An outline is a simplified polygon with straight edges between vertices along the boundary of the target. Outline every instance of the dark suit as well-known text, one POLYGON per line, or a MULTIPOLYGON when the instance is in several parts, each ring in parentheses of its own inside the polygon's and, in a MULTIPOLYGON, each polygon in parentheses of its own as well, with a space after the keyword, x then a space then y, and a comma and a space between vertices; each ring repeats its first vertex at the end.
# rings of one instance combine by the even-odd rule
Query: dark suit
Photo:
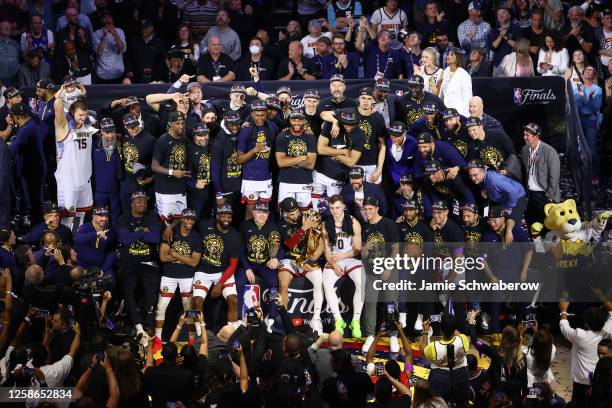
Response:
POLYGON ((472 70, 470 65, 469 67, 468 65, 468 73, 469 71, 471 77, 491 77, 492 75, 492 68, 490 63, 483 61, 481 63, 476 69, 472 70))
MULTIPOLYGON (((387 123, 387 118, 383 115, 385 119, 385 126, 388 127, 395 121, 396 109, 396 102, 398 98, 398 96, 394 93, 389 93, 386 98, 387 106, 387 107, 389 115, 389 123, 387 123)), ((383 113, 379 111, 382 115, 383 113)))

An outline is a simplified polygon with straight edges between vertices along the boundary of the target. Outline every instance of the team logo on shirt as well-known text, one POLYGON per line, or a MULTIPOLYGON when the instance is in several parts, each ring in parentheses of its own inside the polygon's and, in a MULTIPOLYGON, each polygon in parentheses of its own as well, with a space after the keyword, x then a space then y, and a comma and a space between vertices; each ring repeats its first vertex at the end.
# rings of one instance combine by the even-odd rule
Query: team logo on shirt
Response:
POLYGON ((207 154, 202 154, 200 157, 198 167, 198 178, 197 176, 198 181, 202 181, 209 182, 210 180, 210 162, 211 164, 210 156, 207 154))
POLYGON ((256 154, 256 158, 259 159, 269 159, 270 155, 270 150, 269 146, 267 146, 267 141, 265 132, 261 131, 258 131, 257 134, 256 139, 256 143, 258 144, 262 144, 266 145, 266 147, 261 151, 256 154))
MULTIPOLYGON (((191 248, 187 242, 183 241, 174 240, 172 243, 172 249, 177 253, 180 255, 185 256, 190 256, 191 254, 191 248)), ((174 263, 182 263, 181 261, 177 261, 174 263)))
POLYGON ((406 232, 404 236, 404 237, 403 241, 409 244, 417 245, 419 246, 423 246, 424 242, 424 240, 422 236, 418 233, 414 232, 406 232))
POLYGON ((452 140, 452 143, 464 158, 465 156, 466 158, 468 149, 468 145, 465 141, 458 139, 454 139, 456 140, 452 140))
POLYGON ((254 262, 260 264, 266 261, 268 257, 269 251, 269 244, 265 237, 261 235, 252 235, 247 245, 249 260, 254 262))
POLYGON ((406 115, 406 122, 408 126, 409 127, 415 123, 423 116, 423 111, 419 108, 410 108, 412 109, 408 109, 408 111, 406 115))
POLYGON ((491 146, 487 146, 480 151, 480 158, 487 164, 496 169, 499 169, 503 161, 501 153, 495 147, 491 146))
POLYGON ((183 144, 175 144, 172 148, 171 154, 170 155, 169 168, 173 170, 185 170, 185 161, 186 156, 185 147, 183 144))
POLYGON ((213 265, 217 266, 221 266, 221 256, 224 249, 224 244, 222 239, 218 236, 214 234, 209 234, 204 236, 203 241, 203 248, 206 250, 202 256, 205 260, 213 265))
POLYGON ((237 178, 241 177, 242 173, 241 172, 241 167, 242 167, 237 161, 237 152, 235 149, 234 151, 228 159, 226 163, 227 177, 230 178, 237 178))
POLYGON ((370 144, 373 132, 372 127, 370 122, 366 120, 360 120, 359 123, 359 127, 362 131, 364 135, 364 145, 363 145, 365 149, 369 149, 371 148, 371 144, 370 144))
POLYGON ((126 141, 123 146, 123 153, 125 164, 125 169, 130 173, 134 174, 133 167, 134 163, 138 162, 139 157, 139 153, 137 148, 132 144, 126 141))
POLYGON ((303 140, 299 139, 291 139, 293 140, 289 140, 287 148, 287 155, 291 157, 296 157, 303 156, 307 155, 307 146, 305 142, 303 140))
MULTIPOLYGON (((129 255, 142 256, 148 256, 150 253, 150 249, 148 245, 142 241, 136 241, 129 246, 128 251, 129 255)), ((137 226, 133 228, 134 232, 142 231, 145 229, 141 226, 137 226)))
POLYGON ((448 187, 444 185, 439 183, 435 183, 434 188, 435 186, 435 190, 441 194, 445 195, 449 195, 450 193, 450 191, 448 187))

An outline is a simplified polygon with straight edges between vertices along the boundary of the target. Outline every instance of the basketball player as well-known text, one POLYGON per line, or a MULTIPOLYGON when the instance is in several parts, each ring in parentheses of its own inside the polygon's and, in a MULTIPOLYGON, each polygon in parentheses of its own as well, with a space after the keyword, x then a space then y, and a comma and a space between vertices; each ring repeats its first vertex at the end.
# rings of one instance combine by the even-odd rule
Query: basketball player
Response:
POLYGON ((329 201, 331 216, 326 218, 323 229, 323 235, 325 243, 325 257, 327 262, 323 271, 323 285, 326 301, 332 311, 335 321, 335 330, 343 333, 346 325, 339 311, 339 301, 335 289, 335 285, 338 280, 345 276, 351 279, 355 286, 355 292, 353 296, 353 316, 349 326, 353 338, 361 338, 360 317, 364 302, 362 293, 363 267, 361 260, 357 259, 360 255, 361 245, 361 227, 358 221, 345 211, 346 207, 343 198, 339 195, 333 195, 329 201))
POLYGON ((65 89, 63 86, 58 92, 54 103, 55 119, 55 131, 57 158, 57 168, 55 174, 58 196, 58 205, 63 213, 63 223, 75 233, 83 219, 84 215, 93 205, 93 197, 90 179, 92 174, 92 158, 91 151, 93 134, 99 131, 93 125, 93 118, 89 117, 86 103, 80 99, 71 104, 67 115, 64 111, 64 97, 65 89))

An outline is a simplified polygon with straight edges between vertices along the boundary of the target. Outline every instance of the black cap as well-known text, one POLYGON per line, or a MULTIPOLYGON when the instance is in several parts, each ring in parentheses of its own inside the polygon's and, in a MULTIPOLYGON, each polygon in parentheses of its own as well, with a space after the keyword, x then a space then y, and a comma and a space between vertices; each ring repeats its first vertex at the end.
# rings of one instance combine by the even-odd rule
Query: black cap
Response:
POLYGON ((300 108, 296 108, 298 109, 292 109, 291 113, 290 114, 289 119, 305 119, 305 116, 303 110, 300 108))
POLYGON ((602 17, 609 15, 611 15, 612 14, 612 10, 608 8, 607 8, 605 9, 604 9, 602 13, 602 17))
POLYGON ((390 91, 390 85, 389 80, 382 78, 377 80, 376 79, 375 85, 374 87, 379 90, 386 91, 390 91))
POLYGON ((479 213, 479 209, 476 203, 462 203, 459 208, 460 210, 464 210, 469 211, 473 213, 477 214, 479 213))
POLYGON ((184 121, 185 119, 185 117, 183 113, 182 112, 174 111, 168 115, 168 123, 171 123, 179 121, 184 121))
POLYGON ((14 87, 8 87, 4 92, 4 96, 6 99, 15 97, 19 95, 21 95, 21 93, 19 89, 14 87))
POLYGON ((460 116, 457 110, 453 108, 448 108, 442 111, 442 119, 445 120, 460 116))
POLYGON ((55 85, 52 80, 44 78, 42 79, 41 79, 36 83, 36 87, 42 89, 54 89, 55 85))
POLYGON ((226 123, 230 124, 234 124, 241 125, 243 121, 241 117, 238 112, 234 111, 228 111, 225 115, 224 119, 226 123))
POLYGON ((299 205, 297 201, 292 197, 286 197, 280 204, 280 206, 283 211, 287 213, 294 211, 294 210, 299 208, 299 205))
POLYGON ((11 235, 11 231, 10 229, 0 228, 0 243, 3 243, 9 241, 11 235))
POLYGON ((359 96, 372 96, 373 94, 373 88, 369 87, 361 87, 359 91, 359 96))
POLYGON ((330 80, 330 83, 337 81, 344 83, 345 81, 345 79, 343 75, 339 74, 335 74, 331 76, 329 82, 330 80))
POLYGON ((402 122, 398 121, 394 121, 388 129, 388 133, 395 135, 400 135, 404 134, 405 130, 405 126, 402 122))
POLYGON ((195 210, 188 208, 186 208, 182 210, 181 214, 181 218, 184 218, 197 219, 197 216, 195 210))
POLYGON ((413 75, 408 78, 407 83, 409 87, 424 87, 424 81, 422 77, 418 75, 413 75))
POLYGON ((137 97, 135 96, 131 96, 126 99, 128 99, 125 105, 126 107, 130 107, 134 105, 138 105, 139 103, 139 101, 137 97))
POLYGON ((197 123, 193 128, 193 134, 196 135, 206 135, 210 134, 210 131, 206 123, 197 123))
POLYGON ((269 208, 268 203, 260 201, 257 201, 253 206, 253 211, 256 211, 269 212, 269 208))
POLYGON ((407 199, 402 205, 402 206, 404 210, 408 209, 413 210, 418 210, 418 205, 416 201, 412 199, 407 199))
POLYGON ((349 172, 349 178, 363 178, 365 173, 363 168, 356 166, 354 167, 352 167, 349 172))
POLYGON ((432 205, 432 210, 448 210, 448 205, 446 201, 440 200, 436 200, 438 201, 434 201, 432 205))
POLYGON ((136 116, 132 113, 128 113, 124 115, 122 120, 123 122, 124 127, 130 129, 140 126, 140 124, 136 116))
POLYGON ((407 173, 400 176, 400 184, 404 184, 408 183, 413 184, 414 182, 414 178, 413 174, 409 173, 407 173))
POLYGON ((272 109, 280 111, 282 109, 280 101, 278 97, 274 96, 270 96, 265 100, 266 106, 268 109, 272 109))
POLYGON ((470 116, 467 120, 465 124, 467 128, 475 126, 481 126, 482 124, 482 122, 480 118, 474 116, 470 116))
POLYGON ((534 123, 528 123, 528 124, 524 126, 524 131, 526 131, 530 133, 539 137, 543 136, 542 135, 542 130, 540 126, 534 123))
POLYGON ((140 25, 141 29, 149 27, 154 26, 153 21, 149 19, 142 19, 140 25))
POLYGON ((217 208, 217 214, 233 214, 233 211, 231 206, 227 204, 225 204, 218 207, 217 208))
POLYGON ((286 93, 290 95, 291 97, 291 91, 290 87, 286 86, 282 86, 277 89, 276 94, 278 96, 283 93, 286 93))
POLYGON ((471 159, 467 164, 466 169, 477 168, 486 169, 487 167, 486 165, 482 160, 478 159, 471 159))
POLYGON ((73 75, 68 75, 64 78, 63 83, 64 86, 69 86, 76 85, 78 82, 75 76, 73 75))
POLYGON ((423 132, 418 135, 417 144, 421 144, 430 143, 434 142, 434 137, 429 133, 427 132, 423 132))
POLYGON ((494 205, 489 208, 488 214, 487 218, 503 218, 505 217, 505 213, 503 207, 498 205, 494 205))
POLYGON ((306 90, 303 96, 303 99, 307 98, 311 98, 320 99, 320 95, 318 90, 314 89, 310 89, 306 90))
POLYGON ((438 112, 438 108, 436 104, 432 103, 426 103, 423 107, 423 112, 426 114, 434 114, 438 112))
POLYGON ((108 208, 103 206, 99 207, 97 207, 93 209, 93 215, 96 216, 108 216, 109 214, 108 208))
POLYGON ((236 83, 231 86, 230 93, 239 93, 246 94, 246 89, 244 85, 242 84, 236 83))
POLYGON ((440 170, 442 170, 442 168, 441 164, 437 161, 434 161, 436 160, 428 162, 425 166, 425 173, 430 174, 432 174, 440 170))
POLYGON ((168 49, 167 56, 168 59, 175 58, 183 59, 185 56, 185 54, 183 50, 179 48, 174 47, 169 50, 168 49))
POLYGON ((265 111, 267 110, 266 103, 263 101, 259 100, 256 100, 251 103, 251 111, 265 111))
POLYGON ((10 110, 11 115, 18 116, 30 116, 30 111, 28 107, 24 102, 17 104, 12 106, 10 110))
POLYGON ((369 205, 377 207, 379 207, 379 203, 378 199, 374 196, 372 196, 370 195, 365 198, 363 202, 363 206, 369 205))
POLYGON ((112 119, 108 117, 104 117, 100 122, 100 128, 102 131, 109 132, 114 131, 116 127, 112 119))
POLYGON ((140 198, 145 198, 143 199, 148 200, 149 198, 145 191, 140 190, 136 190, 138 191, 135 191, 131 194, 130 199, 133 200, 140 198))
POLYGON ((358 122, 358 120, 356 112, 354 108, 347 108, 349 109, 344 109, 340 111, 338 115, 338 119, 341 124, 348 125, 356 125, 358 122))
POLYGON ((59 212, 58 206, 56 203, 52 202, 47 202, 43 203, 43 214, 47 214, 59 212))

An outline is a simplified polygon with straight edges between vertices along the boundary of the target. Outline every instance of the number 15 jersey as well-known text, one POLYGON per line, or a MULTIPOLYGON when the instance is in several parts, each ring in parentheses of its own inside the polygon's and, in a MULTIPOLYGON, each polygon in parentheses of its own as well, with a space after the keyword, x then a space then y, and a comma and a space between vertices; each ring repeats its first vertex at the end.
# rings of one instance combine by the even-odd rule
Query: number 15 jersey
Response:
POLYGON ((87 184, 91 177, 92 171, 92 161, 91 157, 92 137, 98 130, 86 122, 78 129, 74 128, 69 118, 69 129, 66 138, 60 142, 56 142, 57 160, 57 168, 54 174, 56 178, 59 190, 76 190, 81 186, 87 184))

